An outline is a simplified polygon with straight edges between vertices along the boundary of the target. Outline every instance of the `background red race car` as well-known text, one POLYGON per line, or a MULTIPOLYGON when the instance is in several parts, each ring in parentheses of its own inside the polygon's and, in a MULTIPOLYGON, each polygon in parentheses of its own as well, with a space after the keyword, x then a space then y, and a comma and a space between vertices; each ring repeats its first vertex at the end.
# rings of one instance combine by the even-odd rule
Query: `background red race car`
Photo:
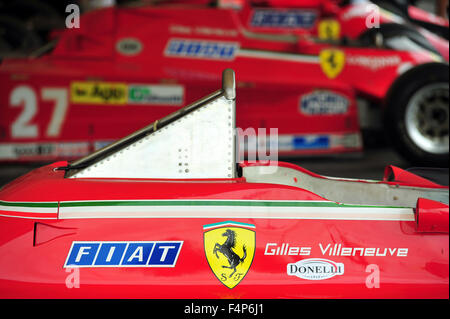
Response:
MULTIPOLYGON (((378 36, 382 36, 391 48, 405 48, 409 45, 418 45, 443 56, 448 61, 449 57, 448 32, 448 20, 414 6, 408 5, 406 1, 397 0, 391 1, 377 0, 373 1, 363 0, 350 1, 328 0, 308 0, 304 1, 292 0, 236 0, 232 1, 216 1, 217 8, 233 8, 238 12, 242 24, 250 31, 276 33, 285 33, 306 34, 329 40, 348 39, 359 40, 368 45, 374 45, 378 36)), ((202 5, 210 4, 210 1, 200 0, 193 0, 187 2, 202 5)), ((169 0, 162 3, 182 3, 186 5, 186 1, 169 0)))
POLYGON ((242 128, 267 129, 278 128, 279 154, 318 154, 362 151, 361 127, 385 128, 394 146, 412 163, 443 165, 448 160, 448 64, 440 57, 421 46, 411 47, 407 50, 392 50, 385 42, 369 48, 358 41, 341 44, 288 34, 284 36, 249 31, 242 25, 239 11, 203 7, 149 6, 133 8, 111 8, 89 12, 82 17, 79 29, 64 30, 52 50, 31 59, 5 59, 0 66, 0 91, 1 117, 0 156, 2 160, 48 160, 58 158, 76 158, 102 146, 202 96, 217 85, 216 73, 230 66, 239 73, 238 90, 242 98, 238 126, 242 128))

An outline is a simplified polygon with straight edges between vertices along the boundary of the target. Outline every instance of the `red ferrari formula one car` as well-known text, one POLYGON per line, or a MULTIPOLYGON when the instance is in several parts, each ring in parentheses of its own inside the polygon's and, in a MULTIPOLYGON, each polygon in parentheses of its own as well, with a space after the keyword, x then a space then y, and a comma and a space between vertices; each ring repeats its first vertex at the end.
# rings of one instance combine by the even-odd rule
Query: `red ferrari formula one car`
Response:
POLYGON ((223 88, 75 162, 60 161, 35 170, 0 189, 0 298, 415 298, 449 298, 449 188, 393 166, 387 167, 383 181, 357 180, 319 176, 295 165, 268 160, 236 163, 235 114, 236 93, 233 70, 225 70, 223 88))
POLYGON ((241 96, 238 126, 244 130, 251 128, 265 138, 271 128, 278 128, 278 147, 280 155, 319 154, 362 151, 361 128, 385 128, 394 146, 411 162, 445 166, 448 158, 448 64, 439 56, 419 46, 404 50, 394 50, 381 43, 376 47, 364 47, 359 43, 341 44, 304 38, 300 40, 294 35, 281 36, 249 31, 242 25, 236 11, 201 7, 177 9, 172 6, 134 8, 111 8, 90 12, 82 17, 79 28, 64 30, 52 51, 32 59, 5 59, 0 66, 0 159, 5 160, 43 160, 80 157, 142 126, 149 120, 155 120, 199 98, 217 86, 216 74, 228 66, 239 72, 238 87, 241 96), (266 134, 258 132, 260 128, 266 129, 266 134))

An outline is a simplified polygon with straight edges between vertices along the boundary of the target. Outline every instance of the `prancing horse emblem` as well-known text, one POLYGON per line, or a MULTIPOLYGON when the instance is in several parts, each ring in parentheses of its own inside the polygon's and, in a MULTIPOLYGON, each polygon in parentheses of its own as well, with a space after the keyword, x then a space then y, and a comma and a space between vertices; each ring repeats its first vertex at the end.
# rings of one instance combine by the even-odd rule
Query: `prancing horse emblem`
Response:
POLYGON ((244 261, 247 255, 246 245, 243 245, 243 256, 241 259, 232 249, 235 248, 236 242, 236 232, 230 229, 226 229, 226 231, 221 235, 227 237, 226 241, 221 245, 216 242, 213 252, 219 259, 218 252, 222 253, 228 260, 229 266, 222 266, 222 268, 226 268, 233 269, 233 272, 228 276, 231 278, 237 270, 236 269, 237 266, 244 261))
POLYGON ((236 222, 225 222, 216 224, 204 225, 204 247, 207 260, 213 272, 220 282, 229 288, 234 288, 244 277, 247 273, 252 263, 255 251, 255 225, 236 222))
POLYGON ((320 52, 319 57, 320 65, 323 71, 328 78, 333 79, 335 78, 343 71, 345 63, 345 55, 344 51, 335 49, 325 49, 320 52))

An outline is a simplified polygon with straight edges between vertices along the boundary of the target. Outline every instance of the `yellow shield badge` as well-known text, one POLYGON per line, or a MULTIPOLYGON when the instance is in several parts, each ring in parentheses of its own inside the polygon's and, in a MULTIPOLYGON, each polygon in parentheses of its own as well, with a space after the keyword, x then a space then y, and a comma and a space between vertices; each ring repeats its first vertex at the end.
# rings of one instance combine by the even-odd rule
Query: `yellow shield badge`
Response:
POLYGON ((338 21, 334 19, 325 19, 320 22, 318 26, 318 36, 320 39, 327 40, 336 40, 340 38, 341 29, 338 21))
POLYGON ((340 74, 344 67, 345 63, 345 55, 343 51, 335 49, 327 49, 321 51, 319 56, 320 62, 321 67, 323 71, 329 78, 334 79, 340 74))
POLYGON ((230 222, 226 222, 207 225, 203 226, 204 234, 204 247, 207 260, 212 271, 219 281, 231 289, 240 283, 249 270, 253 260, 255 252, 256 241, 255 226, 250 224, 228 221, 230 222))

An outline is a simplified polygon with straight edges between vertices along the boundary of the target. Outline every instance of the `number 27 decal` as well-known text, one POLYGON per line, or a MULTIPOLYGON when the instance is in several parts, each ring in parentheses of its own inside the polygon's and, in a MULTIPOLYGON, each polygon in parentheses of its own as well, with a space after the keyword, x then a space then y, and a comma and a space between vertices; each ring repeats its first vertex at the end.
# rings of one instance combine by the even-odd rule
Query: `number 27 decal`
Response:
MULTIPOLYGON (((39 129, 37 124, 32 124, 31 122, 38 110, 37 96, 35 90, 29 86, 23 85, 13 89, 10 96, 10 103, 11 107, 18 107, 23 106, 23 110, 11 126, 11 136, 14 138, 37 138, 39 134, 39 129)), ((47 137, 58 137, 67 112, 68 104, 68 93, 66 88, 43 88, 41 91, 41 98, 45 101, 54 101, 54 106, 50 121, 47 127, 46 134, 47 137)))

